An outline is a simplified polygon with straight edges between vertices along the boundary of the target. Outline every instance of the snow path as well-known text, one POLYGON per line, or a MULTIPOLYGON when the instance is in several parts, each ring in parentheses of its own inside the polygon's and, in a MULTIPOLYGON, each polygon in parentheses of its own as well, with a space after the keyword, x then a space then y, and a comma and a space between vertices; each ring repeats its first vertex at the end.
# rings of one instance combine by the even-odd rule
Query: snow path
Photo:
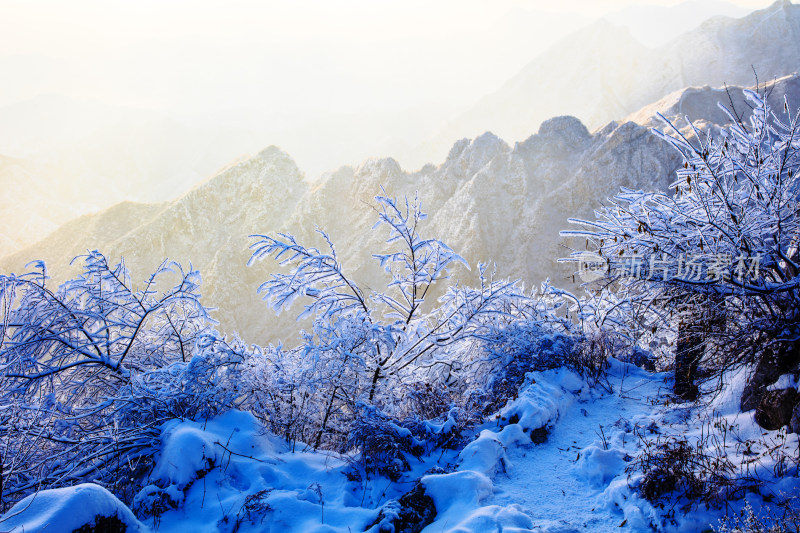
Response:
POLYGON ((649 400, 663 395, 666 388, 662 375, 644 373, 626 365, 622 375, 608 376, 614 392, 605 394, 600 388, 594 388, 588 396, 572 403, 553 426, 546 443, 511 447, 507 452, 510 464, 506 474, 498 474, 494 479, 494 495, 483 504, 505 506, 516 504, 532 517, 535 525, 544 527, 551 531, 583 531, 604 532, 619 531, 624 518, 621 510, 608 508, 600 497, 607 486, 610 477, 623 473, 624 464, 617 465, 616 472, 600 473, 602 482, 592 484, 584 477, 588 469, 591 474, 591 466, 577 469, 579 453, 583 456, 589 447, 604 448, 600 430, 601 425, 610 449, 633 452, 636 438, 631 431, 633 424, 646 425, 656 409, 649 400))

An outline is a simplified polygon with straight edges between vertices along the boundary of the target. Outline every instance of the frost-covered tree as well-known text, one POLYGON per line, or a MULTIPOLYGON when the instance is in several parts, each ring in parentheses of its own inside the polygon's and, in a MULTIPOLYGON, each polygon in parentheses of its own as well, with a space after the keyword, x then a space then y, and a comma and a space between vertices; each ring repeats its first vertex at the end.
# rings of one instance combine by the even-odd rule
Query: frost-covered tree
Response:
POLYGON ((480 267, 480 287, 474 288, 451 285, 437 303, 430 301, 436 286, 448 280, 453 266, 467 263, 442 241, 421 236, 420 226, 425 217, 416 198, 400 202, 385 195, 375 197, 378 220, 374 228, 387 228, 389 251, 373 255, 386 274, 386 284, 382 291, 364 287, 347 274, 328 235, 318 230, 328 248, 324 251, 302 245, 291 235, 256 235, 250 263, 270 257, 289 268, 287 272, 275 274, 258 289, 274 309, 279 312, 301 297, 305 307, 299 317, 313 317, 313 329, 303 333, 303 344, 292 357, 282 357, 281 367, 291 366, 290 360, 303 361, 313 378, 315 397, 321 416, 312 443, 320 445, 334 417, 352 418, 359 409, 359 402, 381 405, 390 404, 393 385, 403 380, 412 381, 424 375, 426 379, 456 380, 463 366, 452 358, 452 348, 467 339, 479 337, 489 325, 508 316, 525 297, 515 282, 493 280, 484 267, 480 267))
POLYGON ((718 369, 754 361, 757 356, 755 339, 795 344, 800 338, 800 257, 797 250, 800 239, 799 199, 800 191, 800 114, 791 112, 787 101, 777 114, 770 107, 765 96, 749 90, 744 92, 752 111, 749 121, 722 106, 732 123, 715 134, 702 132, 692 124, 688 135, 668 122, 670 133, 655 132, 683 154, 684 163, 669 191, 649 192, 624 189, 606 205, 596 211, 596 221, 570 220, 586 228, 561 234, 585 238, 589 254, 578 252, 570 259, 583 265, 594 263, 595 290, 598 283, 612 290, 617 301, 595 309, 619 324, 638 320, 643 331, 656 331, 672 328, 676 345, 676 392, 691 396, 691 384, 699 359, 705 355, 718 369))
POLYGON ((122 490, 156 450, 160 424, 169 418, 210 414, 233 399, 227 388, 217 386, 239 359, 242 346, 224 341, 207 328, 210 321, 206 308, 199 302, 199 272, 165 262, 137 289, 123 261, 112 267, 97 250, 80 258, 84 266, 81 276, 52 289, 43 263, 36 263, 38 269, 23 275, 0 275, 0 452, 2 459, 2 502, 12 502, 40 487, 56 487, 91 479, 122 490))

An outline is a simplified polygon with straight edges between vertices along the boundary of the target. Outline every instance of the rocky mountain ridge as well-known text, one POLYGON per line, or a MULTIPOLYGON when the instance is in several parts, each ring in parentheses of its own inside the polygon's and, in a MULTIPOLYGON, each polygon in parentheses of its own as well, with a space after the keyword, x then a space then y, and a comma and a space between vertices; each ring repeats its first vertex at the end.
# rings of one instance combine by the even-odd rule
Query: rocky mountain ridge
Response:
MULTIPOLYGON (((45 259, 55 282, 67 278, 72 257, 95 247, 115 259, 124 256, 136 279, 144 279, 165 257, 198 267, 203 275, 206 304, 220 308, 216 315, 224 331, 237 331, 247 339, 261 343, 287 337, 296 326, 291 312, 275 318, 256 294, 256 288, 276 268, 265 261, 248 268, 250 234, 289 231, 300 241, 322 246, 316 226, 329 233, 345 268, 356 279, 369 286, 381 286, 382 272, 370 254, 384 250, 384 232, 371 230, 375 220, 373 198, 384 187, 390 196, 419 195, 428 217, 422 229, 426 235, 441 238, 474 265, 480 261, 496 261, 499 276, 523 279, 530 287, 549 277, 555 285, 575 288, 570 270, 555 261, 569 253, 557 232, 568 227, 567 217, 590 217, 594 208, 621 188, 665 189, 680 161, 678 153, 650 132, 656 111, 674 119, 683 114, 712 123, 724 120, 716 105, 726 91, 707 87, 687 89, 669 96, 621 123, 612 122, 592 134, 578 118, 563 116, 544 121, 536 134, 512 146, 490 132, 454 143, 445 162, 408 173, 392 158, 368 160, 358 167, 344 167, 326 174, 312 186, 287 153, 271 146, 250 159, 235 163, 175 201, 158 204, 121 203, 97 215, 85 216, 67 224, 41 242, 0 260, 0 272, 21 272, 31 259, 45 259)), ((779 80, 767 88, 776 102, 784 96, 800 103, 800 78, 796 76, 779 80)), ((474 272, 457 271, 455 277, 466 284, 475 282, 474 272)), ((730 95, 741 94, 740 88, 730 88, 730 95)))
POLYGON ((592 130, 633 113, 675 91, 694 86, 755 85, 795 73, 800 63, 800 7, 787 0, 778 0, 770 6, 740 18, 718 16, 710 18, 699 26, 660 46, 649 48, 636 39, 628 29, 601 20, 564 39, 536 58, 497 91, 483 98, 472 108, 449 123, 430 139, 426 149, 432 154, 445 150, 452 138, 477 135, 488 129, 507 139, 523 139, 544 120, 559 113, 577 116, 592 130))

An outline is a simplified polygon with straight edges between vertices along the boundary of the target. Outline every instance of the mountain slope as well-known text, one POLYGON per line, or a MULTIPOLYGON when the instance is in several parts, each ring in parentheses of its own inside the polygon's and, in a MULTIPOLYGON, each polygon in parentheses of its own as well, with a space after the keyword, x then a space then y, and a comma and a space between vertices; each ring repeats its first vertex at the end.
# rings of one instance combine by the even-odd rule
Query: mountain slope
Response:
POLYGON ((244 162, 233 165, 175 201, 158 204, 124 202, 94 215, 85 215, 66 224, 42 241, 2 260, 2 272, 20 272, 31 258, 45 259, 55 281, 59 282, 74 274, 78 267, 68 267, 71 258, 90 249, 99 249, 115 261, 122 256, 132 271, 134 280, 142 280, 166 258, 200 269, 204 280, 203 293, 207 304, 222 306, 216 315, 229 330, 261 331, 251 324, 264 310, 254 290, 262 280, 254 277, 257 273, 244 267, 248 259, 248 235, 264 228, 285 229, 282 223, 293 210, 306 186, 294 162, 277 148, 270 147, 244 162))
MULTIPOLYGON (((65 279, 70 258, 94 247, 115 258, 124 255, 136 279, 143 279, 166 257, 197 267, 203 275, 206 304, 220 309, 217 315, 223 331, 237 331, 249 340, 262 343, 292 336, 297 330, 292 311, 275 318, 255 292, 277 267, 271 262, 259 262, 248 268, 250 234, 289 231, 300 241, 322 248, 326 245, 314 228, 324 229, 337 246, 337 255, 349 276, 368 287, 382 287, 385 275, 371 255, 385 250, 385 231, 371 231, 376 219, 372 198, 384 187, 390 196, 418 195, 430 218, 422 224, 423 235, 441 238, 471 263, 497 261, 498 275, 521 279, 530 285, 550 278, 556 286, 576 288, 570 268, 555 261, 570 254, 557 232, 569 228, 568 217, 593 217, 593 209, 622 187, 665 190, 681 160, 678 153, 650 132, 657 111, 674 120, 684 114, 707 125, 719 124, 728 119, 715 105, 729 96, 722 90, 705 87, 689 89, 672 94, 620 123, 612 122, 592 134, 576 117, 558 116, 543 123, 536 134, 512 146, 491 133, 456 142, 441 165, 427 165, 415 173, 405 172, 393 158, 369 160, 357 167, 344 167, 325 175, 311 187, 289 156, 273 146, 215 176, 174 202, 153 205, 122 203, 97 215, 85 216, 62 227, 44 241, 0 260, 0 272, 19 271, 32 259, 45 259, 56 281, 65 279)), ((780 106, 785 94, 790 102, 800 102, 800 76, 783 78, 769 87, 774 103, 780 106)), ((476 273, 459 270, 453 275, 465 283, 475 283, 476 273)), ((740 110, 741 88, 731 88, 730 93, 740 110)))
POLYGON ((507 139, 522 139, 545 119, 556 114, 568 113, 579 118, 592 130, 612 120, 628 115, 674 91, 693 86, 751 85, 755 83, 754 69, 761 83, 796 72, 800 61, 800 7, 786 0, 779 0, 769 7, 741 18, 715 17, 675 39, 655 48, 648 48, 633 37, 628 29, 601 21, 568 37, 534 60, 496 92, 483 98, 471 109, 450 123, 432 138, 431 144, 441 149, 452 139, 464 136, 475 136, 488 129, 507 139))

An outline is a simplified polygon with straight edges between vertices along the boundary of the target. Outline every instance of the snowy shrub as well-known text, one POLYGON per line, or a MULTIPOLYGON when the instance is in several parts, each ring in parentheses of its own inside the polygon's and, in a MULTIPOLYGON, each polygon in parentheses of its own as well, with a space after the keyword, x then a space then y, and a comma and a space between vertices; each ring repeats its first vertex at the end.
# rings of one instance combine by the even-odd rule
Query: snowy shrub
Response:
POLYGON ((432 420, 447 414, 453 405, 456 394, 452 388, 441 383, 427 382, 401 383, 398 387, 398 391, 404 401, 398 406, 400 418, 413 417, 418 417, 422 420, 432 420))
POLYGON ((475 370, 458 359, 464 348, 486 333, 489 327, 508 318, 521 303, 527 300, 516 283, 494 280, 483 265, 479 267, 480 287, 450 286, 436 305, 429 298, 435 287, 446 281, 453 266, 467 263, 441 241, 422 237, 420 230, 425 216, 418 201, 406 199, 403 205, 385 196, 377 196, 378 228, 388 228, 388 252, 374 255, 387 277, 384 291, 361 286, 346 273, 327 234, 320 232, 328 247, 327 252, 299 244, 292 235, 256 235, 251 262, 271 257, 288 268, 288 273, 275 274, 258 289, 277 312, 301 298, 306 302, 301 316, 314 318, 312 330, 302 334, 302 346, 281 352, 276 360, 256 362, 265 385, 253 384, 252 389, 267 390, 259 401, 265 417, 270 405, 286 404, 279 426, 289 420, 293 429, 280 432, 290 439, 301 437, 315 447, 344 448, 342 437, 357 417, 359 401, 390 411, 399 409, 397 392, 401 383, 426 382, 466 386, 466 373, 475 370), (278 383, 264 369, 273 368, 284 378, 278 383))
POLYGON ((633 347, 629 350, 625 349, 618 343, 614 343, 612 338, 604 331, 590 331, 581 335, 577 335, 574 340, 573 349, 568 352, 567 360, 565 366, 574 370, 587 379, 589 383, 600 384, 604 379, 609 363, 609 358, 614 357, 631 362, 632 357, 636 354, 643 358, 647 356, 641 355, 643 351, 633 347))
MULTIPOLYGON (((471 410, 453 405, 445 414, 435 419, 423 420, 415 416, 402 419, 392 417, 372 406, 361 404, 359 414, 351 424, 346 448, 359 451, 358 461, 353 465, 368 476, 375 473, 385 476, 394 481, 411 468, 410 462, 412 458, 417 459, 437 448, 456 449, 466 444, 466 430, 472 427, 482 419, 477 407, 471 410)), ((355 479, 360 479, 360 474, 353 470, 350 475, 355 479)))
POLYGON ((398 389, 399 399, 392 405, 394 418, 401 421, 401 425, 411 430, 415 437, 424 442, 428 452, 437 448, 453 449, 463 444, 467 431, 483 420, 489 400, 490 395, 482 389, 449 387, 439 382, 418 382, 411 384, 402 384, 398 389))
POLYGON ((508 399, 515 398, 528 372, 555 368, 563 365, 566 358, 566 352, 572 349, 570 337, 560 334, 554 335, 544 331, 539 324, 531 321, 519 321, 497 328, 485 341, 489 358, 494 359, 494 369, 487 387, 492 397, 491 408, 495 409, 503 405, 508 399))
POLYGON ((461 397, 461 405, 467 410, 477 411, 485 416, 516 396, 527 372, 564 366, 570 359, 569 353, 573 351, 575 326, 568 316, 567 300, 575 298, 544 282, 540 290, 514 302, 514 306, 505 313, 485 322, 475 342, 459 346, 452 352, 458 354, 457 359, 461 367, 460 378, 453 387, 461 397))
POLYGON ((457 449, 463 446, 472 438, 472 434, 468 431, 483 421, 486 413, 487 403, 485 396, 479 390, 479 393, 462 397, 460 405, 452 404, 447 412, 434 419, 421 419, 416 416, 412 416, 402 419, 401 425, 411 431, 414 437, 424 444, 425 452, 429 453, 436 449, 457 449))
POLYGON ((360 467, 368 474, 377 473, 387 477, 393 481, 397 481, 404 472, 410 470, 409 457, 420 458, 424 450, 423 444, 416 439, 408 428, 402 427, 372 406, 364 405, 360 414, 353 422, 348 438, 348 447, 360 450, 360 467))
POLYGON ((797 505, 797 496, 784 502, 782 516, 778 517, 773 514, 765 513, 763 509, 757 514, 748 502, 739 514, 728 515, 720 521, 719 525, 712 530, 717 533, 795 533, 800 530, 800 509, 797 505))
POLYGON ((593 332, 582 334, 554 331, 539 321, 528 321, 513 322, 495 330, 485 338, 485 345, 490 359, 494 360, 495 367, 490 374, 491 379, 488 385, 492 398, 491 407, 496 408, 502 406, 509 398, 515 398, 528 372, 541 371, 557 368, 568 368, 587 378, 590 382, 599 383, 603 377, 608 365, 608 358, 614 355, 614 346, 610 345, 607 337, 600 332, 593 332))
POLYGON ((437 514, 436 507, 432 497, 427 494, 423 485, 418 482, 413 489, 396 500, 391 500, 382 506, 376 519, 367 527, 366 531, 406 533, 420 532, 433 522, 437 514))
POLYGON ((4 506, 39 488, 63 487, 87 479, 103 483, 126 499, 132 494, 122 494, 150 465, 150 457, 158 449, 161 423, 174 417, 212 416, 235 399, 229 388, 219 387, 241 358, 236 343, 231 345, 208 330, 209 316, 199 300, 199 274, 165 262, 138 288, 134 287, 123 261, 112 268, 101 253, 95 251, 83 256, 83 275, 51 290, 43 264, 38 264, 40 271, 16 276, 0 276, 0 317, 3 331, 0 340, 0 442, 2 446, 3 498, 4 506), (172 281, 164 290, 160 285, 172 281))
MULTIPOLYGON (((255 493, 248 495, 245 499, 230 529, 231 533, 235 533, 240 529, 243 524, 248 523, 257 525, 262 523, 269 512, 274 511, 267 501, 266 501, 273 489, 263 489, 255 493)), ((225 529, 221 527, 219 528, 224 531, 225 529)))
POLYGON ((686 438, 675 436, 665 436, 645 437, 639 433, 640 452, 626 468, 628 472, 642 472, 642 477, 638 489, 641 496, 652 502, 677 492, 687 498, 691 506, 698 502, 717 503, 727 500, 736 489, 733 478, 736 469, 729 457, 725 452, 709 446, 702 440, 691 444, 686 438))
POLYGON ((315 391, 312 380, 313 368, 309 360, 289 354, 278 348, 272 348, 247 358, 244 362, 241 374, 240 387, 244 394, 244 400, 242 407, 253 413, 268 430, 290 442, 312 442, 315 426, 315 417, 319 412, 318 405, 310 405, 316 398, 311 396, 315 391))
MULTIPOLYGON (((363 367, 361 359, 348 350, 344 343, 333 343, 322 347, 314 345, 289 350, 272 346, 254 353, 245 360, 239 379, 239 389, 246 392, 241 407, 251 412, 273 433, 294 444, 298 442, 309 444, 316 448, 323 445, 327 448, 344 450, 349 425, 357 411, 358 397, 353 397, 346 386, 366 388, 364 374, 356 371, 363 367)), ((323 339, 334 330, 328 329, 317 338, 323 339)), ((335 326, 341 326, 343 321, 336 321, 335 326)))
POLYGON ((134 497, 131 508, 139 519, 152 518, 155 528, 158 529, 161 517, 164 513, 171 509, 176 509, 182 501, 181 495, 177 494, 173 487, 166 489, 153 485, 146 486, 134 497))
MULTIPOLYGON (((697 393, 693 383, 701 358, 711 365, 714 376, 729 368, 756 361, 765 342, 755 342, 763 333, 767 341, 780 340, 796 344, 800 338, 800 255, 797 251, 800 237, 800 179, 800 115, 791 113, 786 102, 781 113, 774 113, 763 96, 751 91, 744 91, 753 111, 748 124, 735 110, 726 110, 732 123, 714 136, 692 126, 689 137, 670 124, 672 135, 655 132, 683 155, 684 163, 668 192, 647 192, 625 189, 606 205, 596 210, 596 221, 571 220, 587 229, 562 232, 565 236, 584 238, 594 263, 601 265, 596 285, 612 289, 618 301, 604 310, 605 319, 622 323, 634 318, 638 332, 667 332, 675 352, 676 393, 690 399, 697 393)), ((576 252, 570 260, 579 262, 587 260, 586 252, 576 252)))
POLYGON ((490 356, 497 358, 499 366, 506 368, 508 374, 519 374, 521 380, 526 372, 535 371, 541 371, 564 366, 569 357, 568 353, 572 350, 573 338, 563 334, 553 334, 544 330, 539 323, 528 321, 518 321, 497 329, 487 341, 486 346, 490 356))

